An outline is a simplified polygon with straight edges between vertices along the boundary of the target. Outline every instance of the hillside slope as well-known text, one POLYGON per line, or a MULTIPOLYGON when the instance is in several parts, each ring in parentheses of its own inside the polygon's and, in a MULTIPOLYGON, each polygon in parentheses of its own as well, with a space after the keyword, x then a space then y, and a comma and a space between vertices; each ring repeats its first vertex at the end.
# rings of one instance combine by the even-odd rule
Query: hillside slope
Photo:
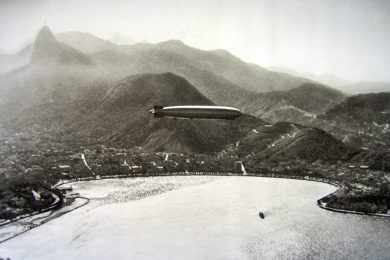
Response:
POLYGON ((257 65, 244 62, 230 53, 223 50, 205 51, 188 46, 180 41, 172 40, 157 44, 155 47, 164 50, 176 53, 190 60, 197 65, 197 67, 210 71, 217 75, 226 79, 247 90, 255 92, 265 92, 294 89, 304 83, 311 82, 310 80, 293 76, 288 74, 271 71, 257 65))
POLYGON ((219 120, 197 120, 162 118, 153 118, 148 110, 157 104, 164 105, 214 105, 211 101, 205 97, 193 86, 183 78, 171 73, 145 74, 135 75, 125 78, 107 92, 100 105, 92 116, 86 120, 86 124, 78 127, 90 135, 98 137, 99 142, 109 143, 128 147, 137 145, 153 151, 164 150, 180 152, 204 152, 217 151, 229 143, 234 142, 256 125, 263 124, 261 120, 248 116, 233 121, 219 120))
POLYGON ((301 122, 301 116, 304 120, 307 115, 316 115, 341 100, 345 96, 340 92, 307 79, 293 76, 288 74, 271 71, 254 64, 244 62, 237 57, 224 50, 205 51, 191 47, 178 40, 171 40, 155 44, 145 43, 123 46, 115 45, 86 33, 74 32, 57 34, 65 41, 85 52, 93 53, 92 58, 108 74, 118 79, 134 74, 171 72, 186 78, 207 97, 217 104, 235 106, 248 113, 256 115, 263 115, 267 120, 276 121, 290 120, 296 122, 301 122), (309 100, 311 105, 316 107, 309 107, 305 104, 309 100))
POLYGON ((28 65, 26 64, 30 63, 32 51, 32 47, 33 46, 29 45, 14 54, 0 53, 0 75, 5 74, 22 67, 28 65))
POLYGON ((122 147, 143 146, 150 150, 160 150, 209 152, 222 150, 225 146, 240 140, 250 131, 259 125, 265 125, 264 121, 254 117, 245 115, 235 121, 212 120, 178 120, 163 118, 156 121, 147 111, 154 105, 193 105, 212 104, 237 106, 246 112, 274 122, 285 120, 298 122, 314 118, 328 107, 343 98, 342 93, 318 84, 306 83, 290 90, 264 93, 256 93, 240 86, 225 78, 216 68, 219 62, 222 70, 232 70, 254 66, 246 64, 226 51, 200 51, 176 42, 156 44, 140 44, 129 46, 120 46, 87 54, 73 48, 57 40, 49 28, 44 27, 38 35, 32 49, 32 59, 29 65, 0 77, 0 107, 2 123, 18 130, 28 130, 84 144, 103 143, 122 147), (201 64, 202 60, 214 65, 209 68, 201 64), (178 52, 177 45, 181 46, 178 52))
POLYGON ((326 129, 337 135, 347 143, 353 144, 356 146, 370 146, 376 149, 382 146, 390 147, 390 93, 372 93, 368 94, 361 94, 349 97, 339 104, 331 108, 319 117, 326 129))
POLYGON ((300 159, 308 161, 317 161, 315 160, 332 161, 343 160, 351 158, 355 150, 349 148, 329 134, 322 130, 315 128, 306 127, 301 125, 284 122, 279 122, 273 125, 265 125, 253 130, 245 137, 240 141, 240 145, 237 152, 242 155, 249 155, 249 160, 283 160, 300 159))
POLYGON ((278 91, 254 95, 249 98, 247 102, 237 105, 248 113, 264 119, 271 122, 286 121, 300 123, 309 123, 319 115, 340 102, 345 98, 344 94, 334 89, 321 85, 313 83, 306 83, 296 88, 286 91, 278 91))
POLYGON ((59 41, 80 51, 87 54, 117 48, 117 45, 109 41, 100 38, 93 35, 89 33, 80 32, 76 31, 69 31, 55 34, 55 38, 59 41))
POLYGON ((86 55, 79 51, 69 46, 58 41, 57 40, 49 28, 46 26, 40 30, 34 43, 32 52, 31 61, 33 63, 57 63, 77 65, 88 65, 92 63, 91 59, 86 55))

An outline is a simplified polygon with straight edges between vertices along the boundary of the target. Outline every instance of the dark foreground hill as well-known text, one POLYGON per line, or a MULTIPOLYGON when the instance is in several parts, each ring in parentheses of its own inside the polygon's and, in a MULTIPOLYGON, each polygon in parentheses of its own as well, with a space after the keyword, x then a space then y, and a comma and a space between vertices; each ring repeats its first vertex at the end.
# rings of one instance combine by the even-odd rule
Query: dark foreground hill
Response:
POLYGON ((323 118, 331 120, 339 121, 343 121, 347 124, 355 125, 358 126, 362 124, 371 124, 375 122, 377 124, 383 124, 390 123, 390 93, 381 93, 362 94, 349 97, 339 104, 333 107, 326 112, 323 118))
MULTIPOLYGON (((92 61, 89 56, 64 44, 57 41, 49 29, 45 27, 40 32, 33 46, 32 62, 28 65, 1 77, 0 100, 1 122, 15 131, 29 131, 40 141, 44 135, 47 141, 63 142, 81 145, 101 143, 122 147, 143 146, 149 151, 164 150, 179 152, 208 152, 221 150, 227 144, 234 142, 250 129, 263 121, 254 117, 246 116, 234 121, 213 120, 215 121, 193 120, 154 119, 148 111, 153 105, 174 105, 187 104, 210 105, 215 104, 203 95, 196 87, 183 78, 172 73, 150 74, 138 74, 118 80, 122 73, 116 73, 114 67, 92 61)), ((164 57, 157 56, 152 61, 135 63, 151 64, 164 57)), ((208 72, 202 72, 198 77, 206 81, 211 78, 203 77, 208 72)))
POLYGON ((282 160, 300 159, 308 161, 318 161, 316 160, 329 161, 346 160, 351 158, 356 151, 347 147, 343 143, 324 131, 316 128, 311 128, 296 124, 284 122, 280 122, 275 124, 261 126, 253 130, 245 137, 241 139, 238 149, 238 153, 242 155, 250 155, 251 160, 282 160))
POLYGON ((270 122, 275 122, 284 121, 300 123, 308 123, 314 120, 319 115, 340 102, 345 98, 344 94, 334 89, 315 83, 305 83, 298 87, 287 91, 277 91, 253 95, 247 99, 251 101, 248 101, 238 105, 241 107, 248 113, 264 119, 270 122))
POLYGON ((376 149, 380 146, 390 146, 390 93, 373 93, 369 94, 361 94, 349 97, 339 104, 333 107, 318 118, 325 121, 324 128, 339 136, 347 142, 359 146, 370 146, 376 149))
POLYGON ((263 124, 262 120, 246 115, 239 119, 233 121, 219 120, 197 120, 162 118, 154 118, 148 111, 155 105, 211 105, 215 104, 205 97, 193 86, 183 78, 171 73, 161 74, 144 74, 127 77, 109 90, 94 113, 78 126, 85 133, 91 136, 95 136, 99 142, 125 147, 142 146, 147 150, 156 151, 197 152, 204 152, 219 151, 226 145, 236 141, 256 126, 263 124))
POLYGON ((83 145, 104 144, 119 147, 127 147, 142 146, 149 151, 194 152, 215 152, 220 150, 230 143, 235 142, 253 128, 265 123, 261 120, 247 115, 233 121, 219 120, 197 120, 162 118, 157 120, 149 111, 154 105, 213 105, 214 103, 202 95, 196 88, 183 78, 171 73, 133 75, 115 83, 97 84, 93 82, 85 82, 77 88, 68 85, 65 77, 70 76, 68 72, 55 77, 64 81, 51 80, 50 86, 35 84, 32 89, 21 87, 18 92, 7 92, 9 99, 3 100, 1 108, 5 111, 10 111, 3 121, 16 131, 31 131, 40 139, 43 135, 50 140, 61 141, 74 145, 83 145), (18 109, 17 97, 23 97, 26 103, 18 109))

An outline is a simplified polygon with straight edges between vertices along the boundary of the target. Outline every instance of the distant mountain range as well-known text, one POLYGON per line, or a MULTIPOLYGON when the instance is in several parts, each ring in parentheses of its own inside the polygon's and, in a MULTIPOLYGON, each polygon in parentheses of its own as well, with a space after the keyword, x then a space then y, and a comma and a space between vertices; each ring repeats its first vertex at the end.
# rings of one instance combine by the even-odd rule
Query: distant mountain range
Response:
POLYGON ((87 65, 92 64, 92 59, 80 51, 67 45, 60 42, 56 39, 48 27, 45 27, 41 29, 35 41, 33 46, 33 50, 31 58, 31 63, 42 63, 46 64, 51 63, 71 65, 87 65))
MULTIPOLYGON (((246 112, 257 115, 267 113, 270 120, 291 117, 291 111, 298 112, 297 117, 320 113, 344 98, 344 94, 325 86, 304 78, 295 77, 285 73, 273 72, 253 64, 246 63, 228 52, 223 50, 205 51, 190 47, 179 41, 173 40, 155 44, 137 44, 129 46, 106 45, 106 41, 92 37, 87 41, 94 41, 93 46, 101 46, 100 50, 92 55, 97 64, 102 65, 105 70, 111 69, 110 75, 115 75, 119 78, 132 74, 143 73, 160 73, 169 71, 186 78, 216 104, 237 106, 246 112), (318 96, 318 98, 310 101, 313 106, 306 111, 303 102, 293 102, 299 99, 304 100, 307 95, 311 97, 318 96), (287 90, 292 90, 287 94, 279 94, 287 90), (290 93, 293 97, 294 101, 290 104, 290 93), (328 97, 331 91, 333 96, 328 97), (324 92, 321 98, 320 92, 324 92), (267 94, 271 92, 276 94, 267 94)), ((78 33, 67 33, 68 40, 77 38, 78 33)), ((81 42, 85 37, 85 35, 76 41, 81 42)), ((86 45, 79 43, 80 47, 86 45)))
POLYGON ((72 31, 64 32, 55 34, 55 38, 59 41, 63 43, 84 53, 89 54, 95 53, 101 51, 113 49, 117 48, 118 46, 110 41, 104 40, 91 34, 82 32, 72 31))
MULTIPOLYGON (((183 42, 176 40, 172 40, 155 44, 136 44, 124 46, 114 44, 108 41, 99 38, 87 33, 75 32, 57 33, 58 40, 85 53, 109 52, 110 51, 123 52, 130 56, 142 52, 142 55, 164 56, 165 55, 174 60, 176 58, 175 54, 179 55, 182 60, 185 59, 182 63, 187 62, 192 66, 205 71, 209 71, 218 76, 223 78, 240 87, 255 92, 264 92, 291 89, 309 81, 308 79, 293 76, 285 73, 273 72, 254 64, 246 63, 228 52, 224 50, 205 51, 187 46, 183 42)), ((127 60, 131 58, 125 56, 115 62, 109 60, 115 65, 121 64, 121 60, 127 60)), ((104 53, 101 53, 98 58, 104 59, 104 53)))
POLYGON ((271 70, 277 71, 290 74, 299 77, 307 78, 325 85, 333 87, 338 89, 348 95, 357 94, 377 92, 390 92, 390 82, 370 81, 352 82, 333 75, 328 74, 324 75, 318 75, 310 73, 304 73, 295 71, 291 69, 278 67, 270 67, 271 70))
MULTIPOLYGON (((85 144, 102 143, 122 147, 142 146, 152 151, 201 152, 215 152, 224 150, 227 145, 240 142, 237 152, 256 154, 257 158, 301 157, 312 160, 317 158, 330 159, 347 154, 348 148, 341 142, 317 127, 334 131, 326 126, 332 122, 341 126, 332 116, 332 108, 348 100, 344 94, 334 89, 307 79, 271 71, 253 64, 246 63, 225 50, 204 51, 190 47, 179 41, 170 41, 154 44, 118 45, 86 33, 70 32, 55 35, 45 26, 38 35, 33 45, 24 50, 26 57, 31 57, 27 63, 0 76, 0 121, 5 126, 42 133, 85 144), (231 105, 239 108, 246 114, 234 121, 154 119, 148 111, 154 104, 169 105, 200 104, 211 105, 231 105), (316 126, 316 128, 301 125, 301 123, 316 126), (286 120, 293 123, 279 123, 286 120)), ((344 136, 338 135, 341 141, 344 136)))
POLYGON ((17 53, 15 54, 0 53, 0 75, 11 71, 18 68, 22 67, 26 65, 30 62, 32 49, 31 46, 28 46, 23 49, 17 53))
POLYGON ((357 94, 364 93, 368 93, 377 92, 375 93, 382 92, 386 92, 390 93, 390 82, 371 82, 367 81, 365 82, 361 82, 353 84, 349 84, 342 86, 343 90, 348 93, 357 94))
MULTIPOLYGON (((179 41, 169 41, 156 44, 138 44, 127 46, 119 46, 86 33, 70 32, 59 34, 57 41, 46 26, 40 32, 34 45, 37 47, 32 60, 43 59, 50 57, 51 61, 56 60, 58 65, 65 65, 70 61, 83 65, 90 64, 89 68, 82 68, 82 70, 89 70, 88 77, 94 70, 99 78, 103 77, 107 80, 115 81, 130 75, 145 73, 156 73, 171 72, 186 78, 203 94, 217 104, 237 106, 246 112, 258 115, 264 113, 263 101, 267 100, 267 114, 273 114, 272 109, 277 109, 276 113, 287 118, 291 114, 289 110, 301 111, 304 115, 319 111, 307 111, 303 108, 289 103, 289 100, 276 93, 276 98, 268 99, 269 95, 265 95, 257 92, 268 92, 274 90, 284 91, 298 89, 302 86, 313 86, 309 88, 316 94, 320 91, 329 92, 329 88, 306 79, 294 77, 286 74, 269 71, 256 65, 246 63, 229 53, 221 50, 211 51, 204 51, 189 47, 179 41), (290 109, 284 114, 285 109, 279 109, 282 101, 283 108, 287 105, 290 109), (61 63, 57 61, 63 59, 61 63)), ((335 100, 321 99, 317 106, 325 108, 330 106, 344 97, 341 91, 335 100)), ((304 92, 298 91, 295 96, 310 94, 310 89, 304 92)))
POLYGON ((281 73, 286 73, 300 77, 307 78, 320 83, 326 85, 339 88, 339 89, 344 86, 352 84, 351 83, 351 82, 334 75, 330 74, 326 74, 320 75, 312 73, 304 72, 299 72, 295 70, 289 68, 281 67, 270 67, 269 69, 276 71, 283 72, 281 73))

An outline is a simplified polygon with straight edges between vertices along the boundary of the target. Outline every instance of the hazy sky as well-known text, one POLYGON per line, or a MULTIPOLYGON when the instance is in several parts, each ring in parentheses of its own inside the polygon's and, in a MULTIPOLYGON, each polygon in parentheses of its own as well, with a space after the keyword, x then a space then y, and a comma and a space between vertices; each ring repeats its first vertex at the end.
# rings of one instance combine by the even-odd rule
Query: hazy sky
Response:
POLYGON ((217 1, 209 0, 88 0, 69 0, 65 1, 45 0, 0 0, 0 49, 9 51, 15 50, 33 39, 34 35, 45 23, 55 32, 74 30, 89 32, 101 37, 108 38, 119 33, 136 41, 156 42, 171 39, 179 39, 190 45, 204 49, 226 49, 245 60, 265 66, 273 66, 289 68, 298 71, 320 74, 332 74, 348 80, 363 80, 390 81, 390 1, 384 0, 224 0, 217 1))

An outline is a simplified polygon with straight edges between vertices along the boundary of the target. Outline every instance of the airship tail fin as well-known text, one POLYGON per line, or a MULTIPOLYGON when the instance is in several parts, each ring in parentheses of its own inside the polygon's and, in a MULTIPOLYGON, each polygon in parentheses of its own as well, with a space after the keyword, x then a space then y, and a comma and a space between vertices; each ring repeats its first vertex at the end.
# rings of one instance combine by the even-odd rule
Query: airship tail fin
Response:
POLYGON ((152 107, 154 108, 149 111, 155 116, 153 117, 162 117, 161 113, 160 112, 161 109, 163 109, 163 106, 157 105, 156 105, 152 107))

